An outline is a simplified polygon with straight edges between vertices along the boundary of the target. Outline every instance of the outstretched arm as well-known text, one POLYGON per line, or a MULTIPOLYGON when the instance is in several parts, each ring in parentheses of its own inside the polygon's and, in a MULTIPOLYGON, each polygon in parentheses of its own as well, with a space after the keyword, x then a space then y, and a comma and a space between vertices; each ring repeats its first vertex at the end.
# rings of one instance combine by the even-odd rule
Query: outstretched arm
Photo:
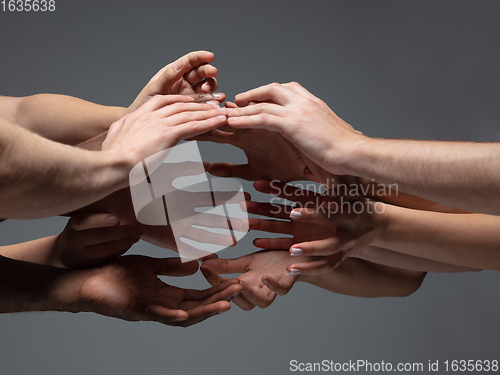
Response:
POLYGON ((235 108, 230 112, 229 125, 238 129, 266 129, 279 133, 290 142, 311 161, 328 172, 338 175, 352 175, 374 180, 384 184, 398 184, 402 191, 465 210, 493 214, 500 214, 500 144, 495 143, 445 142, 373 139, 362 135, 340 118, 321 100, 296 83, 282 85, 273 84, 254 89, 236 96, 236 104, 244 108, 235 108), (261 102, 255 105, 247 105, 251 102, 261 102))
POLYGON ((193 274, 198 268, 196 261, 182 264, 178 258, 157 259, 141 256, 126 256, 117 259, 103 267, 74 271, 9 259, 0 256, 0 313, 35 311, 93 312, 103 315, 130 321, 155 321, 169 325, 188 326, 202 321, 214 315, 230 309, 229 301, 242 290, 237 280, 230 280, 217 287, 201 291, 181 289, 164 283, 158 278, 159 275, 184 276, 193 274))

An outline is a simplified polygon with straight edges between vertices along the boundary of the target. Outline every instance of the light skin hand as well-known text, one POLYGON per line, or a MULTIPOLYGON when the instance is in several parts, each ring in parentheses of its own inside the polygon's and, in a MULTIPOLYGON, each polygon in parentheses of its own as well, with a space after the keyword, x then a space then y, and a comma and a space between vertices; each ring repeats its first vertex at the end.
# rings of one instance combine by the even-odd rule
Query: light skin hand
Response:
MULTIPOLYGON (((298 280, 298 276, 287 273, 286 268, 293 260, 286 251, 276 250, 271 251, 261 251, 234 259, 211 259, 204 262, 200 269, 209 283, 214 287, 226 281, 218 274, 234 274, 239 273, 238 278, 244 291, 237 297, 233 299, 233 302, 245 311, 251 310, 256 306, 263 308, 270 306, 275 299, 277 295, 285 295, 290 291, 294 284, 298 280)), ((302 257, 302 261, 309 261, 310 257, 302 257)))
POLYGON ((321 260, 306 263, 294 262, 288 266, 288 272, 295 274, 311 275, 331 272, 352 252, 369 244, 383 232, 385 225, 385 217, 375 212, 373 208, 368 209, 371 203, 362 198, 347 202, 352 208, 356 202, 360 202, 362 209, 358 215, 352 209, 343 213, 338 207, 343 207, 340 199, 318 194, 313 192, 274 182, 258 181, 254 185, 257 191, 269 194, 295 202, 298 207, 290 211, 290 206, 282 205, 275 202, 267 203, 248 202, 246 210, 250 213, 268 216, 280 219, 291 219, 291 222, 257 219, 249 219, 249 228, 268 232, 292 234, 295 238, 255 239, 254 244, 259 247, 289 249, 290 255, 295 256, 324 256, 321 260), (332 212, 332 208, 336 208, 338 212, 332 212))
POLYGON ((314 96, 297 83, 292 83, 282 85, 275 83, 265 86, 237 95, 235 99, 238 106, 243 108, 236 108, 229 112, 228 124, 232 127, 239 129, 264 129, 276 132, 280 134, 289 141, 312 162, 330 173, 342 175, 346 173, 341 164, 344 152, 354 146, 363 136, 335 114, 324 102, 314 96), (254 105, 247 105, 251 102, 259 102, 254 105))
POLYGON ((157 96, 132 113, 124 117, 112 125, 105 140, 102 145, 102 152, 112 152, 119 155, 122 160, 128 160, 130 168, 149 156, 174 146, 181 140, 190 138, 214 129, 225 123, 227 111, 223 108, 214 108, 212 104, 193 103, 194 99, 186 96, 171 95, 157 96))
MULTIPOLYGON (((247 158, 247 164, 235 164, 226 162, 222 163, 215 163, 210 166, 208 172, 215 176, 222 177, 233 177, 253 181, 264 179, 270 180, 272 179, 287 182, 299 180, 304 180, 306 177, 304 173, 306 166, 299 153, 293 145, 279 134, 262 129, 237 129, 226 126, 225 126, 202 135, 196 138, 198 140, 226 144, 230 144, 243 150, 247 158)), ((235 103, 225 102, 226 107, 230 109, 236 107, 235 103)))
MULTIPOLYGON (((140 107, 150 99, 157 95, 209 93, 215 91, 218 86, 216 79, 217 73, 217 69, 210 64, 214 59, 214 54, 207 51, 196 51, 183 56, 174 62, 161 69, 149 82, 129 107, 127 111, 132 112, 140 107)), ((214 94, 216 99, 220 101, 224 100, 224 94, 214 94)))

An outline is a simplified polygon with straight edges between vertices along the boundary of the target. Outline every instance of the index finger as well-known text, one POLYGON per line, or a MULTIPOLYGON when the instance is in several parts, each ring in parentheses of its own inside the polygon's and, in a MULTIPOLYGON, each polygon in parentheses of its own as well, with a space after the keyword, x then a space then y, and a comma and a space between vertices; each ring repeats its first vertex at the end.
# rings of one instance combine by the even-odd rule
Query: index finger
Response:
POLYGON ((256 88, 240 94, 236 95, 235 102, 239 107, 248 105, 250 101, 259 102, 271 101, 280 105, 285 105, 290 103, 294 98, 297 94, 291 90, 277 83, 272 83, 267 85, 256 88))

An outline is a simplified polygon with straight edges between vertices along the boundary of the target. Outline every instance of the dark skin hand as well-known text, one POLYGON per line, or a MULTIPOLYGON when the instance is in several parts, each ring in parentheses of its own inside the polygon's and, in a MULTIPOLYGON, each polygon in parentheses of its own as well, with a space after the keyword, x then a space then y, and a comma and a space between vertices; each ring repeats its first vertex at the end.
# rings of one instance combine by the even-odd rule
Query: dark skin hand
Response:
POLYGON ((230 305, 229 301, 239 294, 242 288, 237 279, 228 280, 218 286, 203 290, 184 289, 169 285, 160 280, 158 276, 162 275, 171 276, 185 276, 194 274, 198 268, 198 262, 181 263, 179 258, 156 259, 142 256, 123 256, 103 266, 92 271, 92 275, 82 283, 78 293, 79 297, 84 301, 88 311, 93 311, 103 315, 111 316, 130 321, 139 321, 150 320, 169 325, 186 327, 200 322, 212 316, 230 310, 230 305))

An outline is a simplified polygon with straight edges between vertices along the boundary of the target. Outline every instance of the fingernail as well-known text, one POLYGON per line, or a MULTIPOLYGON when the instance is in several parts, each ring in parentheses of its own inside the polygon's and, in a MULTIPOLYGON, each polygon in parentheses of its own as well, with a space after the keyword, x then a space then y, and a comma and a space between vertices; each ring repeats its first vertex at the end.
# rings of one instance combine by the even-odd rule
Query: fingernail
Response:
POLYGON ((217 118, 222 120, 226 120, 226 116, 222 115, 218 115, 220 116, 217 116, 217 118))
POLYGON ((294 268, 290 269, 289 273, 292 275, 297 275, 301 274, 301 270, 299 269, 294 268))
POLYGON ((207 101, 206 104, 209 104, 214 106, 215 107, 220 108, 220 104, 219 102, 214 100, 215 101, 207 101))
POLYGON ((224 108, 220 108, 219 106, 218 110, 222 113, 226 114, 227 112, 228 111, 224 108))
POLYGON ((177 317, 176 320, 179 321, 184 321, 188 318, 184 317, 177 317))
POLYGON ((262 280, 263 282, 266 286, 270 287, 271 283, 270 284, 269 280, 265 279, 262 280))
POLYGON ((241 294, 245 293, 245 289, 242 289, 240 293, 241 294))
POLYGON ((290 251, 290 255, 293 256, 299 256, 303 254, 303 250, 299 248, 292 248, 290 251))
POLYGON ((224 96, 224 94, 220 93, 212 93, 213 97, 218 98, 223 98, 224 96))
POLYGON ((291 218, 295 220, 300 220, 302 217, 302 213, 298 211, 294 210, 292 210, 290 214, 290 218, 291 218))
POLYGON ((229 117, 228 119, 228 123, 236 123, 238 122, 238 118, 236 117, 229 117))
POLYGON ((226 107, 227 111, 230 112, 235 108, 226 107))
POLYGON ((118 220, 116 216, 108 216, 107 218, 107 222, 111 225, 115 225, 118 224, 118 220))
POLYGON ((183 61, 182 60, 178 60, 178 62, 177 60, 174 66, 174 69, 178 71, 182 68, 183 64, 183 61))
POLYGON ((236 298, 239 294, 240 296, 240 292, 236 292, 238 293, 234 293, 231 298, 232 299, 236 298))

